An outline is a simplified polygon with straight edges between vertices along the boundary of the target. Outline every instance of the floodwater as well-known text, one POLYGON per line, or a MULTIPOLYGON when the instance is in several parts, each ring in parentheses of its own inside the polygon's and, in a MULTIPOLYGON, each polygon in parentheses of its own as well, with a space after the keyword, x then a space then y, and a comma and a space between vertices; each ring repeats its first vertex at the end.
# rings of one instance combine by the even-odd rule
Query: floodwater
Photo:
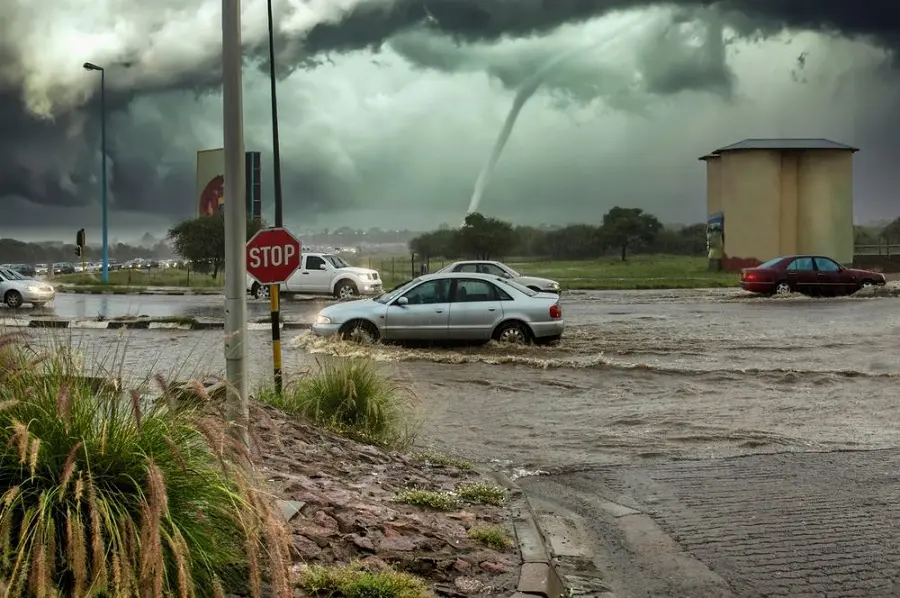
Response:
MULTIPOLYGON (((896 446, 900 440, 900 410, 896 408, 900 360, 900 301, 887 295, 833 299, 757 298, 732 291, 604 292, 566 295, 563 305, 569 328, 563 341, 556 347, 407 348, 392 346, 365 347, 313 338, 304 332, 290 333, 285 340, 285 367, 289 377, 315 366, 315 360, 336 357, 369 357, 417 397, 421 412, 421 442, 483 462, 498 461, 515 468, 556 470, 657 457, 702 457, 791 450, 823 450, 896 446)), ((179 378, 223 370, 222 332, 124 331, 70 331, 60 342, 75 343, 88 361, 143 375, 153 372, 179 378)), ((267 332, 250 332, 250 370, 256 383, 265 381, 272 366, 267 332)))

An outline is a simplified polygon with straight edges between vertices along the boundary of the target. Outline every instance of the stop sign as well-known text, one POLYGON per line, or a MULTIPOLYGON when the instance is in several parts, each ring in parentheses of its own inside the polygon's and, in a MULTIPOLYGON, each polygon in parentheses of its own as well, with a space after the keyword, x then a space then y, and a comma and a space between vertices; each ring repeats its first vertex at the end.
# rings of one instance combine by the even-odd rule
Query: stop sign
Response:
POLYGON ((290 232, 283 228, 271 228, 258 231, 247 243, 247 268, 248 274, 261 284, 279 284, 284 282, 300 267, 301 253, 301 244, 290 232))

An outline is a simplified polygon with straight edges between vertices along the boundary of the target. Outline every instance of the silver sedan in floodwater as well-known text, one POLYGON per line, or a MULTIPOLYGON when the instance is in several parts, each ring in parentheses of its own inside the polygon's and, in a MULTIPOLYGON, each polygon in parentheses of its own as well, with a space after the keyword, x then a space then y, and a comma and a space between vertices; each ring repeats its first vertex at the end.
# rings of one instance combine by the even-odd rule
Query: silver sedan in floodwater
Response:
POLYGON ((340 336, 345 339, 371 343, 380 340, 476 341, 485 342, 492 340, 515 343, 547 343, 559 340, 563 334, 565 323, 557 294, 536 292, 514 281, 493 275, 470 273, 442 273, 422 276, 376 298, 332 305, 320 311, 312 328, 316 336, 340 336))

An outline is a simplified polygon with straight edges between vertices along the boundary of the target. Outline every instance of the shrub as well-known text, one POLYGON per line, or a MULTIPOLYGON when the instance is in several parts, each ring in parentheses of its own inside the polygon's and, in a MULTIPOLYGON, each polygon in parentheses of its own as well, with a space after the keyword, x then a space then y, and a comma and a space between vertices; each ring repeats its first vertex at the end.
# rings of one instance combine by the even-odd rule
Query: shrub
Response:
POLYGON ((498 526, 488 526, 484 527, 473 527, 468 532, 468 536, 473 539, 490 548, 500 551, 506 550, 512 546, 512 542, 504 529, 498 526))
POLYGON ((315 596, 321 596, 351 598, 430 598, 431 594, 423 581, 409 574, 388 569, 375 572, 369 571, 356 564, 332 566, 311 566, 304 569, 300 576, 300 587, 315 596))
POLYGON ((259 399, 287 412, 301 416, 341 434, 362 442, 385 446, 406 446, 412 442, 414 435, 408 423, 411 415, 411 395, 393 384, 380 374, 372 362, 357 360, 327 362, 320 370, 286 386, 280 396, 271 389, 263 389, 259 394, 259 399))
MULTIPOLYGON (((146 402, 138 393, 99 392, 74 368, 71 356, 57 352, 32 359, 19 350, 15 365, 0 372, 0 488, 6 489, 0 500, 0 586, 6 585, 6 596, 146 596, 150 598, 223 595, 222 589, 245 588, 250 594, 259 595, 266 564, 273 596, 288 595, 286 534, 264 497, 252 487, 247 474, 230 459, 236 455, 223 438, 221 422, 200 421, 191 409, 170 410, 165 403, 146 402)), ((11 344, 8 337, 1 344, 9 352, 11 344)))
POLYGON ((428 466, 433 467, 454 468, 463 471, 470 471, 474 469, 474 465, 469 461, 464 460, 437 453, 429 452, 417 452, 412 454, 413 459, 428 466))
POLYGON ((495 506, 499 506, 503 504, 506 498, 504 489, 496 486, 479 483, 474 483, 461 486, 456 489, 457 496, 462 500, 474 503, 478 503, 495 506))
POLYGON ((419 489, 411 489, 400 491, 396 496, 396 501, 414 506, 429 508, 436 510, 449 511, 458 508, 460 505, 459 501, 454 494, 447 492, 442 492, 419 489))

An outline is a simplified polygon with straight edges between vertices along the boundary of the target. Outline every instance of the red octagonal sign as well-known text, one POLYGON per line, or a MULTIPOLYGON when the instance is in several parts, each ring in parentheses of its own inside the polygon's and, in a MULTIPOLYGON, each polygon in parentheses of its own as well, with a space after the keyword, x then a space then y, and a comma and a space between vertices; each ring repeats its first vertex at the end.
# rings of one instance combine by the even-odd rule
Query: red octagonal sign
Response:
POLYGON ((290 232, 283 228, 271 228, 258 231, 247 243, 247 268, 248 274, 261 284, 280 284, 286 281, 299 268, 301 259, 301 243, 290 232))

